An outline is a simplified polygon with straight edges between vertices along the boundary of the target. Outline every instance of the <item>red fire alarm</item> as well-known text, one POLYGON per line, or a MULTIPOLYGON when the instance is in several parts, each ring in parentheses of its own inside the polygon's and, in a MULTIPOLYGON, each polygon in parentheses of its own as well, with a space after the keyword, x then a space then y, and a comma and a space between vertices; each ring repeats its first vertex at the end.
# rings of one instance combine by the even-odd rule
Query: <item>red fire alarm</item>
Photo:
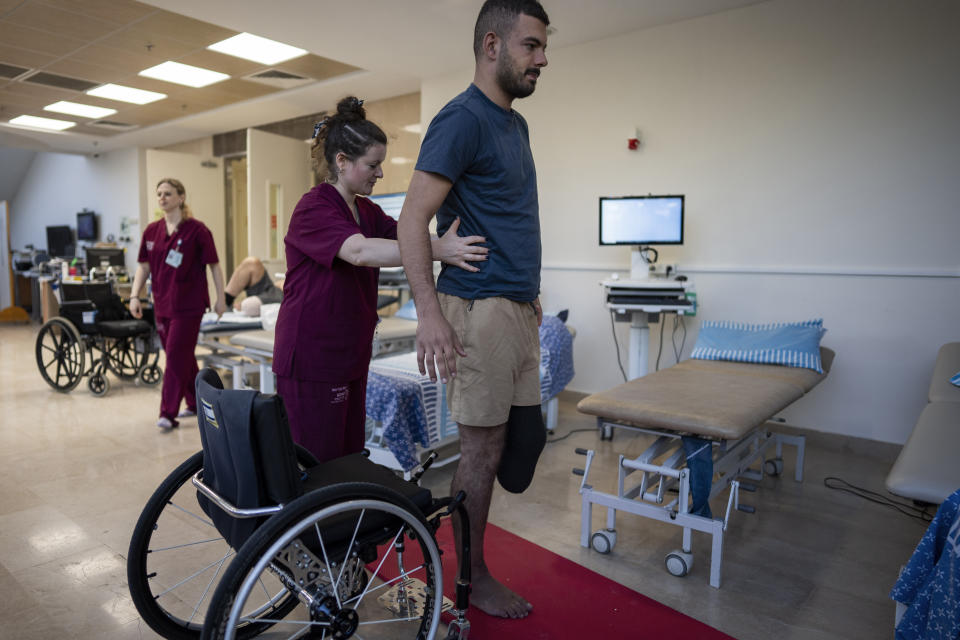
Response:
POLYGON ((640 145, 640 134, 639 129, 635 128, 631 128, 628 132, 628 149, 632 151, 638 150, 640 145))

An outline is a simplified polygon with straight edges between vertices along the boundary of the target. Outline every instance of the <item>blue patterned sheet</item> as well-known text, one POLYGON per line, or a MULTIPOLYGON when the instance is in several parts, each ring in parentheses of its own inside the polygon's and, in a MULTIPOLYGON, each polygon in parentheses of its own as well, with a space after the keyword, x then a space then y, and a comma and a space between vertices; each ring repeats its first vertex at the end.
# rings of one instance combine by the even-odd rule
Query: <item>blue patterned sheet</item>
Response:
POLYGON ((891 599, 909 606, 897 627, 895 635, 896 640, 954 640, 960 636, 960 489, 940 505, 937 513, 890 593, 891 599))
MULTIPOLYGON (((456 431, 446 407, 445 385, 431 382, 429 378, 420 376, 417 368, 415 352, 374 360, 371 364, 367 383, 366 410, 368 418, 382 424, 382 441, 396 458, 404 470, 408 471, 418 465, 417 447, 429 447, 456 431)), ((546 402, 561 392, 574 376, 573 359, 573 337, 559 318, 545 315, 540 331, 541 361, 540 373, 542 402, 546 402)))

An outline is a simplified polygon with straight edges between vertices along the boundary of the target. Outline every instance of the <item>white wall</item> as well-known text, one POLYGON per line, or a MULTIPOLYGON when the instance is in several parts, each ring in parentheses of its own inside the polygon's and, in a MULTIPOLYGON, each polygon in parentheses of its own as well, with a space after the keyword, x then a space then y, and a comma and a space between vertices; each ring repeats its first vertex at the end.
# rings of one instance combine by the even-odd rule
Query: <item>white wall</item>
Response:
MULTIPOLYGON (((51 225, 68 225, 76 229, 76 213, 85 207, 97 213, 100 239, 104 241, 109 233, 120 238, 122 218, 138 219, 140 214, 140 175, 142 155, 137 148, 103 153, 99 157, 43 152, 37 153, 11 202, 11 247, 21 249, 29 243, 40 249, 46 247, 45 227, 51 225)), ((133 243, 119 243, 127 248, 127 267, 134 267, 139 239, 138 229, 134 229, 133 243)))
MULTIPOLYGON (((592 392, 620 382, 609 321, 597 282, 614 271, 629 271, 628 249, 597 246, 597 197, 603 195, 683 193, 687 196, 686 245, 662 248, 661 261, 678 262, 695 282, 702 309, 689 325, 688 354, 701 319, 788 320, 824 317, 829 331, 823 343, 839 353, 831 378, 786 414, 798 424, 820 430, 903 443, 925 399, 933 359, 941 342, 960 339, 960 250, 959 186, 955 179, 960 107, 960 40, 955 37, 960 4, 944 1, 917 4, 888 0, 775 0, 744 8, 560 50, 548 50, 549 61, 534 95, 513 105, 528 119, 539 184, 544 251, 542 298, 546 309, 571 308, 571 321, 577 328, 573 390, 592 392), (637 153, 626 150, 627 132, 639 127, 643 145, 637 153)), ((472 68, 423 83, 421 109, 424 122, 472 79, 472 68)), ((662 365, 674 362, 667 333, 662 365)), ((617 325, 622 351, 626 354, 626 325, 617 325)), ((651 330, 651 357, 656 357, 658 330, 651 330)))

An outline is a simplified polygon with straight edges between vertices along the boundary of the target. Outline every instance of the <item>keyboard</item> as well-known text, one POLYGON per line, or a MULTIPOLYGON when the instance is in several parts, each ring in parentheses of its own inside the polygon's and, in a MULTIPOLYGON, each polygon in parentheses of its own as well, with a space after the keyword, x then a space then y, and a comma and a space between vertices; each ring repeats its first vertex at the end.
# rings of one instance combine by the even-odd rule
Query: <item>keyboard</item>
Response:
POLYGON ((618 295, 612 294, 607 297, 608 303, 641 306, 670 306, 687 307, 692 305, 691 301, 685 298, 664 296, 630 295, 618 295))

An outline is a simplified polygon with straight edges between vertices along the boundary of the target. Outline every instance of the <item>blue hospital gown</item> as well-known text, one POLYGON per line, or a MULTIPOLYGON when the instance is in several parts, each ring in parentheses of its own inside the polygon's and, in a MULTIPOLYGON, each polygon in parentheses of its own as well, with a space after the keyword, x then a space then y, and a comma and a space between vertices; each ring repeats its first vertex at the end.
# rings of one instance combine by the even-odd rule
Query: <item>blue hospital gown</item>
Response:
POLYGON ((942 503, 935 516, 891 592, 890 597, 896 601, 909 606, 896 630, 895 639, 900 640, 954 640, 960 636, 960 511, 960 489, 942 503))

